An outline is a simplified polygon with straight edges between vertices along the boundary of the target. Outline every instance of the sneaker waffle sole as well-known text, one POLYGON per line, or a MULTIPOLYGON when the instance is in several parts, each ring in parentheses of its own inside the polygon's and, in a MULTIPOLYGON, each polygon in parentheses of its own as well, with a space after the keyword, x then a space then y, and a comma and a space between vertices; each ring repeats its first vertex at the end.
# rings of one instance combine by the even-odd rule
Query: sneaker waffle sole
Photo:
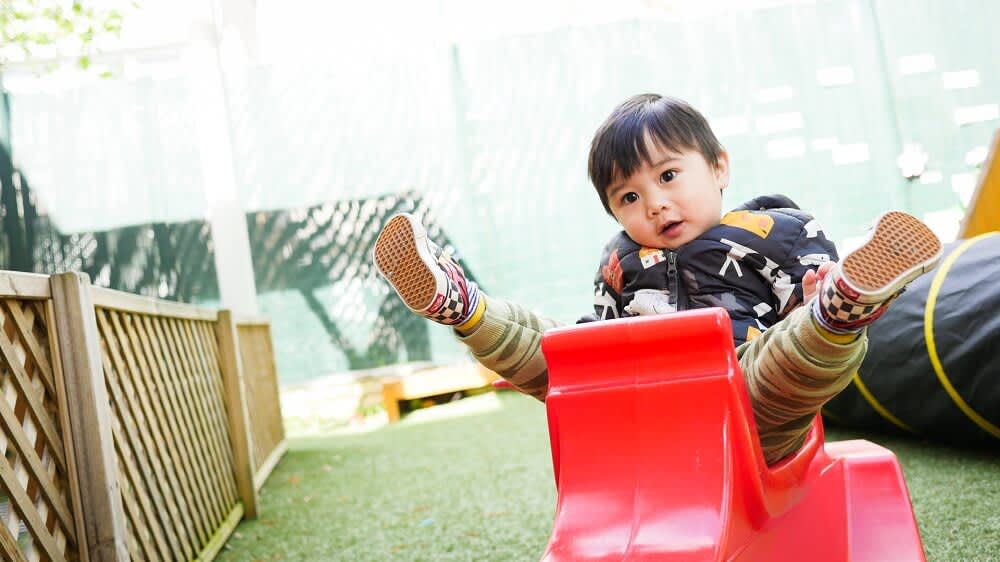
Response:
POLYGON ((925 225, 914 217, 903 212, 889 212, 881 217, 872 236, 866 243, 846 257, 843 263, 843 270, 848 279, 859 288, 868 291, 880 291, 908 271, 924 264, 924 266, 913 271, 914 277, 934 264, 928 263, 939 254, 942 246, 936 235, 925 225))
POLYGON ((417 251, 415 235, 412 226, 405 216, 395 216, 388 222, 377 240, 374 253, 377 266, 395 288, 408 307, 417 310, 422 310, 429 306, 436 291, 435 277, 417 251))

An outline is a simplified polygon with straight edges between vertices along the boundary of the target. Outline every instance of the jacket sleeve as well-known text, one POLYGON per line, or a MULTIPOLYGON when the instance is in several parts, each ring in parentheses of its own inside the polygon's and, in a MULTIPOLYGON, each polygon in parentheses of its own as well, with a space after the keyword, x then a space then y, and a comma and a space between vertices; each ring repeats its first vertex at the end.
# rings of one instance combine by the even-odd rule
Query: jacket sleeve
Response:
POLYGON ((622 263, 622 254, 625 249, 620 242, 621 235, 614 237, 605 247, 602 253, 602 257, 594 278, 594 319, 587 315, 580 321, 615 319, 623 317, 623 308, 622 295, 625 282, 625 275, 622 263))
POLYGON ((804 213, 798 213, 802 222, 801 229, 793 239, 787 254, 779 264, 777 270, 771 277, 771 287, 778 304, 778 318, 782 318, 803 303, 803 288, 802 281, 807 271, 814 270, 827 261, 838 261, 836 246, 827 239, 819 223, 812 217, 804 213))

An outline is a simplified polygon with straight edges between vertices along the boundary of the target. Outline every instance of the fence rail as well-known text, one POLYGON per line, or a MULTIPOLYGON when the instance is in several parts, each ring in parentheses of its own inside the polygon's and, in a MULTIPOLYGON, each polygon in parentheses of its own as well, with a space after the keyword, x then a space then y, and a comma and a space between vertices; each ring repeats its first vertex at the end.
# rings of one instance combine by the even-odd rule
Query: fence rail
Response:
POLYGON ((0 559, 20 562, 43 561, 212 560, 242 517, 256 517, 257 491, 285 449, 268 322, 262 318, 236 325, 230 313, 163 301, 92 287, 85 276, 72 273, 50 276, 0 271, 0 452, 0 559))

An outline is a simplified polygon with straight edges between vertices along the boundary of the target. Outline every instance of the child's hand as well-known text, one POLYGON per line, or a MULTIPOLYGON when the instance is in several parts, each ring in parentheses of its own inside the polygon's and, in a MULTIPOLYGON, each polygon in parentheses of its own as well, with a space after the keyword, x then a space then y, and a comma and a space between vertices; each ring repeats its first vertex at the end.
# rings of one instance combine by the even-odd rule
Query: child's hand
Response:
POLYGON ((805 303, 810 302, 818 293, 826 276, 834 266, 834 262, 828 262, 823 264, 816 270, 810 270, 806 272, 803 278, 803 298, 805 303))

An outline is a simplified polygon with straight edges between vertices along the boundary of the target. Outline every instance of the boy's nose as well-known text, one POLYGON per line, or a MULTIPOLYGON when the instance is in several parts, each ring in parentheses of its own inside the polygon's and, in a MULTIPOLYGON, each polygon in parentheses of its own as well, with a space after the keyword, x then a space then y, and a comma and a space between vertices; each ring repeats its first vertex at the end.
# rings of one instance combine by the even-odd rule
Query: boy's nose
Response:
POLYGON ((665 211, 669 208, 669 200, 665 198, 657 198, 649 201, 648 207, 648 211, 651 216, 657 216, 660 212, 665 211))

